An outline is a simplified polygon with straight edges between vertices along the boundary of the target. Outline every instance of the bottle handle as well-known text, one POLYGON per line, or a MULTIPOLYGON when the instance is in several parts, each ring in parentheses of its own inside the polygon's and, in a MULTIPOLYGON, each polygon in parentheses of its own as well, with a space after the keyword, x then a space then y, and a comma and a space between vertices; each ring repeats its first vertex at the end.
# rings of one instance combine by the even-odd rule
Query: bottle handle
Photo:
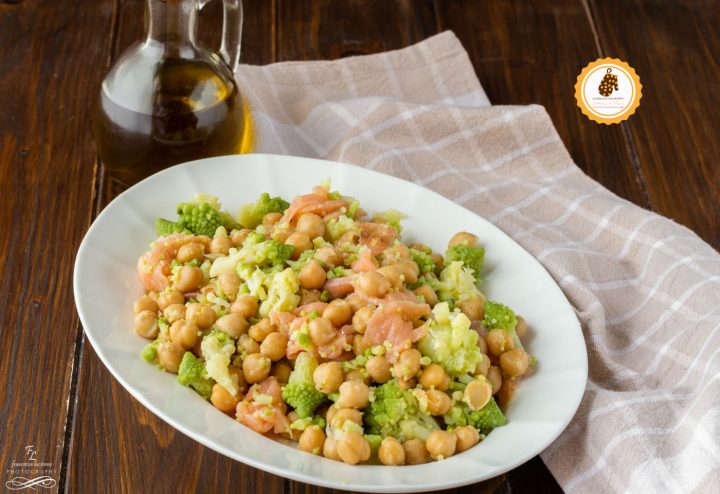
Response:
MULTIPOLYGON (((223 26, 221 42, 219 53, 234 74, 239 62, 241 46, 243 15, 242 0, 223 0, 223 26)), ((202 6, 210 0, 204 0, 201 4, 202 6)))

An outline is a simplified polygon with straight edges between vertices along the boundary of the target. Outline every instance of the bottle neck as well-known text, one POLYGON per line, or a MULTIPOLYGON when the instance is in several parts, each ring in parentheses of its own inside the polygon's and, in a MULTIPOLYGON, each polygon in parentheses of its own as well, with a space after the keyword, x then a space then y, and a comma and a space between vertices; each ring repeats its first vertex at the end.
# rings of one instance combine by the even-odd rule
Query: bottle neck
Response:
POLYGON ((146 11, 147 33, 147 41, 165 44, 170 48, 174 47, 181 47, 185 45, 194 45, 196 41, 197 23, 197 12, 195 0, 147 0, 146 11))

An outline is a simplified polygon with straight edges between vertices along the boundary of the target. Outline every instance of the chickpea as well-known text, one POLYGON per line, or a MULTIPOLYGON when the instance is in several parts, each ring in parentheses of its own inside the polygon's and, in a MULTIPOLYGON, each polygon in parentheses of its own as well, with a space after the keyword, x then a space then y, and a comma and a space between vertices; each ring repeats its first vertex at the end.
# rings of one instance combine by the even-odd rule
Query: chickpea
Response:
POLYGON ((505 352, 515 348, 515 344, 511 335, 507 332, 499 328, 490 330, 486 337, 487 346, 490 353, 495 356, 499 356, 505 352))
POLYGON ((324 457, 332 460, 341 461, 341 459, 337 452, 336 443, 335 439, 331 437, 327 437, 323 445, 323 455, 324 457))
POLYGON ((397 266, 393 265, 386 265, 388 266, 383 266, 377 269, 376 272, 383 275, 389 282, 392 288, 401 288, 403 285, 403 279, 404 281, 403 272, 397 266))
POLYGON ((218 284, 222 292, 226 295, 229 300, 235 300, 239 290, 241 284, 241 280, 239 276, 236 272, 232 271, 228 271, 223 273, 218 276, 218 284))
POLYGON ((231 365, 227 368, 231 379, 238 389, 238 394, 242 393, 243 394, 246 392, 248 387, 242 370, 239 366, 231 365))
POLYGON ((186 307, 186 319, 195 323, 202 330, 210 328, 215 321, 217 316, 213 308, 209 304, 189 303, 186 307))
POLYGON ((375 382, 384 383, 391 379, 391 365, 384 356, 377 355, 372 357, 366 362, 365 367, 369 375, 375 382))
POLYGON ((431 432, 426 441, 425 445, 431 457, 436 460, 445 459, 451 457, 455 452, 457 441, 457 437, 450 432, 439 430, 431 432))
POLYGON ((483 353, 482 358, 479 363, 475 370, 474 375, 478 375, 487 376, 490 365, 490 359, 487 355, 483 353))
POLYGON ((442 270, 444 266, 444 259, 442 255, 438 253, 433 253, 432 252, 431 257, 438 270, 442 270))
POLYGON ((233 242, 229 237, 225 236, 215 236, 210 243, 210 252, 213 254, 227 255, 229 253, 229 249, 233 246, 233 242))
POLYGON ((216 327, 221 331, 225 333, 234 339, 238 338, 247 331, 249 325, 243 316, 236 313, 229 313, 219 318, 215 323, 216 327))
POLYGON ((361 308, 353 315, 352 320, 352 324, 355 332, 360 334, 364 334, 367 327, 367 324, 376 310, 375 306, 368 305, 361 308))
POLYGON ((184 293, 191 292, 197 290, 204 281, 204 273, 200 268, 192 266, 181 266, 179 272, 177 281, 174 286, 180 291, 184 293))
POLYGON ((271 365, 270 359, 258 353, 247 355, 242 364, 242 368, 245 378, 248 383, 253 384, 261 381, 268 377, 270 371, 271 365))
POLYGON ((491 399, 493 392, 493 387, 489 380, 483 377, 482 377, 469 383, 465 389, 463 399, 468 405, 471 410, 478 410, 484 407, 491 399))
POLYGON ((492 392, 494 396, 499 391, 502 384, 502 375, 499 367, 491 365, 488 370, 486 377, 492 386, 492 392))
POLYGON ((263 341, 267 336, 277 330, 276 326, 270 322, 269 318, 264 318, 252 326, 250 328, 248 333, 250 337, 259 343, 263 341))
POLYGON ((393 437, 385 437, 382 441, 378 449, 378 457, 381 463, 385 465, 397 466, 405 464, 405 451, 399 441, 393 437))
POLYGON ((370 445, 363 435, 357 432, 352 431, 344 434, 336 439, 336 450, 341 460, 346 463, 353 465, 363 461, 367 461, 370 457, 371 451, 370 445))
POLYGON ((287 363, 281 362, 273 365, 271 369, 271 376, 275 377, 279 383, 284 384, 288 382, 292 369, 287 363))
POLYGON ((456 447, 456 453, 461 453, 473 447, 478 443, 480 438, 478 430, 472 426, 468 425, 454 429, 453 432, 457 438, 456 447))
POLYGON ((235 230, 230 234, 230 238, 234 246, 240 248, 243 244, 252 230, 248 229, 242 229, 240 230, 235 230))
POLYGON ((317 346, 323 346, 328 344, 337 337, 337 331, 329 320, 323 317, 318 317, 309 322, 309 332, 312 342, 317 346))
POLYGON ((405 455, 405 464, 410 465, 414 465, 427 463, 429 460, 429 454, 425 444, 426 443, 419 439, 413 439, 405 441, 402 445, 405 455))
POLYGON ((505 408, 509 402, 510 402, 516 391, 518 386, 518 381, 514 378, 504 378, 500 389, 497 394, 497 400, 498 404, 501 408, 505 408))
POLYGON ((436 416, 441 416, 448 412, 452 404, 452 400, 450 398, 445 392, 434 389, 430 389, 426 391, 428 402, 427 408, 431 415, 436 416))
POLYGON ((482 336, 479 336, 478 340, 477 345, 483 354, 487 355, 488 353, 488 348, 486 339, 482 336))
POLYGON ((317 250, 314 256, 314 259, 321 263, 326 269, 331 269, 343 263, 343 257, 340 253, 335 247, 329 246, 325 246, 318 249, 317 250))
POLYGON ((415 262, 410 259, 399 259, 394 264, 401 272, 404 278, 404 283, 409 285, 414 284, 417 280, 419 273, 419 268, 415 262))
POLYGON ((478 237, 472 233, 461 231, 453 235, 448 244, 448 248, 451 248, 457 245, 462 244, 466 244, 470 247, 475 247, 478 241, 478 237))
POLYGON ((415 295, 423 297, 424 301, 432 307, 432 306, 436 305, 438 301, 438 297, 436 293, 430 286, 425 284, 421 286, 414 290, 415 295))
POLYGON ((308 290, 304 288, 300 288, 300 296, 301 298, 299 304, 300 306, 315 302, 321 301, 321 294, 320 290, 308 290))
POLYGON ((157 348, 158 361, 159 365, 169 372, 174 373, 178 372, 179 365, 186 350, 179 343, 172 341, 165 341, 160 343, 157 348))
POLYGON ((136 333, 144 338, 155 339, 160 331, 157 322, 157 312, 150 310, 144 310, 135 315, 134 321, 134 325, 136 333))
POLYGON ((174 322, 185 318, 186 309, 184 304, 172 304, 163 310, 163 315, 168 322, 172 324, 174 322))
POLYGON ((185 298, 183 294, 179 291, 174 289, 170 289, 159 295, 157 301, 158 308, 163 312, 169 305, 178 304, 185 304, 185 298))
POLYGON ((361 409, 368 405, 369 401, 369 387, 362 382, 353 380, 344 382, 339 386, 339 396, 336 402, 337 406, 344 408, 352 408, 361 409))
POLYGON ((255 354, 260 352, 260 345, 253 339, 247 334, 242 334, 239 338, 237 344, 238 351, 248 355, 255 354))
POLYGON ((485 297, 480 295, 460 301, 457 305, 460 309, 469 319, 474 320, 479 320, 483 319, 484 315, 484 311, 485 297))
POLYGON ((439 364, 432 363, 424 369, 420 377, 420 383, 425 389, 429 389, 433 388, 441 391, 445 391, 448 389, 450 380, 449 376, 439 364))
POLYGON ((343 373, 341 365, 337 362, 326 362, 319 365, 315 370, 313 376, 313 380, 316 388, 322 393, 327 394, 337 391, 340 386, 343 382, 343 373))
POLYGON ((361 335, 354 335, 352 343, 352 351, 357 355, 362 355, 370 346, 361 335))
POLYGON ((352 293, 346 297, 345 300, 348 304, 353 314, 359 310, 367 305, 367 301, 366 298, 358 293, 352 293))
POLYGON ((517 348, 512 350, 505 352, 500 355, 500 367, 505 374, 511 377, 518 377, 523 375, 527 372, 530 362, 529 354, 521 349, 517 348))
POLYGON ((296 229, 307 234, 311 240, 319 237, 324 237, 326 228, 322 218, 316 214, 308 213, 300 216, 297 221, 296 229))
POLYGON ((217 383, 213 385, 210 400, 212 404, 222 412, 229 413, 234 411, 239 401, 238 397, 234 397, 222 386, 217 383))
POLYGON ((349 321, 351 320, 352 314, 349 304, 344 299, 338 299, 330 302, 323 312, 323 317, 329 320, 336 327, 341 327, 349 321))
POLYGON ((264 229, 269 229, 279 223, 283 215, 278 212, 272 212, 265 215, 262 220, 262 225, 266 228, 264 229))
POLYGON ((204 256, 205 249, 204 245, 198 242, 191 242, 181 246, 178 250, 176 257, 177 261, 184 264, 190 262, 194 260, 202 261, 204 256))
POLYGON ((275 240, 276 242, 283 243, 294 233, 294 230, 289 228, 284 228, 276 227, 272 232, 271 236, 272 240, 275 240))
POLYGON ((329 409, 325 420, 330 423, 332 427, 342 429, 345 423, 349 421, 362 426, 362 413, 358 410, 350 408, 344 408, 338 409, 336 404, 329 409))
POLYGON ((410 252, 408 248, 403 244, 399 244, 388 248, 382 254, 382 265, 388 265, 395 264, 398 260, 410 258, 410 252))
POLYGON ((420 360, 422 356, 418 350, 413 348, 402 351, 400 354, 397 362, 394 367, 396 377, 405 380, 411 380, 419 372, 421 367, 420 360))
POLYGON ((137 314, 143 311, 148 310, 155 313, 159 310, 157 302, 147 295, 142 295, 134 304, 133 310, 135 314, 137 314))
POLYGON ((323 450, 324 443, 326 439, 326 435, 318 425, 311 425, 304 430, 300 436, 298 445, 299 449, 319 456, 323 450))
POLYGON ((520 339, 524 339, 527 333, 528 328, 526 320, 521 316, 517 315, 519 316, 516 316, 517 321, 515 329, 516 333, 520 339))
POLYGON ((365 375, 358 370, 351 370, 346 373, 345 372, 344 381, 355 381, 363 383, 369 386, 371 384, 372 380, 369 375, 365 375))
POLYGON ((230 307, 230 313, 236 313, 242 316, 247 320, 254 316, 257 312, 258 308, 258 300, 250 294, 245 294, 237 297, 235 301, 230 307))
POLYGON ((285 244, 295 247, 292 255, 292 259, 297 260, 304 251, 308 250, 313 248, 313 245, 307 233, 298 231, 293 233, 286 239, 285 244))
POLYGON ((309 289, 318 289, 322 288, 326 280, 326 272, 317 261, 312 260, 300 271, 299 278, 300 285, 304 288, 309 289))
POLYGON ((384 275, 376 271, 367 271, 359 274, 356 281, 356 285, 359 290, 371 297, 383 297, 390 289, 390 282, 384 275))
POLYGON ((286 350, 288 342, 288 337, 284 334, 280 332, 273 332, 264 339, 260 346, 260 353, 274 362, 281 360, 286 354, 286 350))
POLYGON ((197 325, 191 321, 179 320, 170 325, 170 334, 172 341, 179 343, 184 349, 192 349, 197 343, 200 337, 199 335, 200 331, 197 325))

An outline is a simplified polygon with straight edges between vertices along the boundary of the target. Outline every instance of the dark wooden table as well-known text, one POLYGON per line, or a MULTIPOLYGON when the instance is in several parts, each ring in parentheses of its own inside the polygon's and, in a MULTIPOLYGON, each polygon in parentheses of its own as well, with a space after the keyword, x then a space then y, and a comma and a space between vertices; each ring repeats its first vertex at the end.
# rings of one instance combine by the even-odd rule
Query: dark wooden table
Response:
MULTIPOLYGON (((73 492, 317 492, 326 490, 276 477, 225 458, 175 431, 142 407, 110 376, 85 340, 73 304, 71 276, 75 252, 89 224, 114 195, 96 161, 90 130, 91 107, 101 79, 118 54, 142 33, 143 0, 0 0, 0 296, 4 302, 0 315, 0 385, 3 391, 0 415, 0 465, 4 473, 12 461, 24 461, 31 445, 40 461, 51 463, 59 490, 73 492)), ((587 174, 629 201, 677 220, 717 248, 720 240, 720 1, 558 0, 554 1, 402 0, 347 1, 245 0, 246 17, 242 58, 245 63, 262 64, 285 60, 328 59, 400 48, 449 28, 463 41, 490 100, 496 104, 540 103, 546 107, 574 160, 587 174), (590 121, 576 108, 572 88, 582 67, 601 56, 618 57, 629 62, 640 74, 644 87, 640 110, 626 123, 606 127, 590 121)), ((561 491, 541 460, 537 458, 500 478, 459 490, 464 492, 561 491)), ((212 2, 203 13, 201 31, 209 43, 217 43, 220 2, 212 2)))

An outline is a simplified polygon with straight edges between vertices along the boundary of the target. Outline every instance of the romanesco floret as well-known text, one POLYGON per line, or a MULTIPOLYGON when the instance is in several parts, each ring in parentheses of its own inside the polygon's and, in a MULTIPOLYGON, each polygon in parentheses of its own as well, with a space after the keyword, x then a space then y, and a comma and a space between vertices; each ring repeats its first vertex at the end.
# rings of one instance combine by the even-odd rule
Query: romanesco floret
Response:
POLYGON ((431 324, 428 334, 419 341, 418 348, 422 354, 441 366, 452 376, 456 376, 473 372, 482 360, 482 353, 477 344, 479 336, 477 332, 471 328, 471 323, 467 316, 456 309, 451 313, 447 302, 437 303, 433 310, 434 320, 431 324))
POLYGON ((484 261, 485 248, 481 247, 474 247, 470 246, 466 243, 460 243, 448 249, 445 254, 445 263, 451 263, 455 261, 462 261, 465 268, 472 269, 472 274, 477 284, 479 284, 481 280, 481 273, 484 261))
POLYGON ((309 249, 304 251, 296 261, 288 261, 287 264, 291 266, 293 270, 299 273, 313 258, 315 254, 315 249, 309 249))
POLYGON ((251 235, 245 241, 242 248, 236 251, 233 251, 227 256, 217 258, 213 263, 210 269, 210 276, 214 278, 224 273, 233 271, 241 264, 246 264, 259 267, 276 266, 281 265, 290 258, 294 250, 293 246, 280 243, 274 240, 263 240, 263 235, 251 235))
POLYGON ((289 203, 280 197, 272 197, 266 192, 261 194, 257 202, 244 205, 240 210, 238 217, 238 221, 241 227, 255 229, 262 221, 263 217, 267 214, 272 212, 283 213, 289 207, 289 203))
POLYGON ((453 305, 464 300, 478 296, 480 293, 475 284, 476 281, 471 270, 465 267, 463 262, 459 261, 455 261, 445 265, 440 274, 439 281, 436 285, 440 301, 448 302, 453 305))
POLYGON ((229 372, 228 368, 231 363, 231 356, 235 353, 236 349, 234 340, 225 333, 215 329, 204 337, 201 343, 201 352, 205 360, 205 366, 208 376, 213 379, 227 390, 233 396, 237 395, 239 382, 237 376, 231 376, 229 372))
POLYGON ((149 363, 153 364, 157 364, 157 349, 158 345, 161 341, 159 338, 146 345, 141 352, 141 357, 149 363))
POLYGON ((410 252, 412 260, 417 264, 419 268, 420 274, 423 274, 436 271, 437 267, 435 263, 430 254, 422 251, 410 248, 410 252))
POLYGON ((430 415, 422 413, 418 401, 410 391, 403 390, 395 379, 393 379, 378 387, 373 388, 374 399, 365 410, 364 419, 368 434, 384 436, 392 436, 402 441, 417 438, 425 440, 432 431, 440 429, 437 423, 430 415))
POLYGON ((191 387, 206 400, 210 398, 212 391, 212 387, 214 383, 209 377, 203 363, 190 352, 186 352, 183 357, 179 366, 177 380, 180 384, 191 387))
POLYGON ((302 352, 298 356, 295 362, 295 366, 289 378, 288 383, 282 390, 282 394, 283 400, 294 408, 299 418, 305 418, 311 416, 317 407, 321 405, 325 400, 325 396, 319 391, 315 387, 313 380, 313 374, 318 365, 317 359, 310 353, 306 352, 302 352))
POLYGON ((444 416, 445 423, 450 427, 459 427, 467 425, 471 425, 477 429, 483 434, 487 434, 495 428, 505 425, 507 420, 493 397, 489 402, 482 409, 474 411, 470 409, 468 405, 462 402, 456 402, 444 416))
POLYGON ((207 202, 197 203, 182 203, 178 204, 177 209, 178 216, 177 225, 184 230, 188 230, 194 234, 199 235, 213 236, 218 227, 224 226, 225 222, 221 216, 219 211, 215 209, 207 202))
POLYGON ((289 312, 296 308, 301 299, 298 294, 300 287, 298 276, 291 267, 279 272, 275 273, 272 277, 267 293, 267 298, 261 304, 259 310, 260 317, 267 317, 273 309, 279 312, 289 312))
POLYGON ((183 228, 177 223, 167 219, 163 218, 157 218, 155 223, 156 227, 156 234, 158 237, 170 235, 174 233, 182 232, 183 228))
POLYGON ((484 305, 484 313, 483 326, 488 330, 499 328, 511 334, 517 348, 523 348, 522 344, 516 332, 517 319, 514 312, 506 306, 500 303, 490 301, 486 301, 484 305))

